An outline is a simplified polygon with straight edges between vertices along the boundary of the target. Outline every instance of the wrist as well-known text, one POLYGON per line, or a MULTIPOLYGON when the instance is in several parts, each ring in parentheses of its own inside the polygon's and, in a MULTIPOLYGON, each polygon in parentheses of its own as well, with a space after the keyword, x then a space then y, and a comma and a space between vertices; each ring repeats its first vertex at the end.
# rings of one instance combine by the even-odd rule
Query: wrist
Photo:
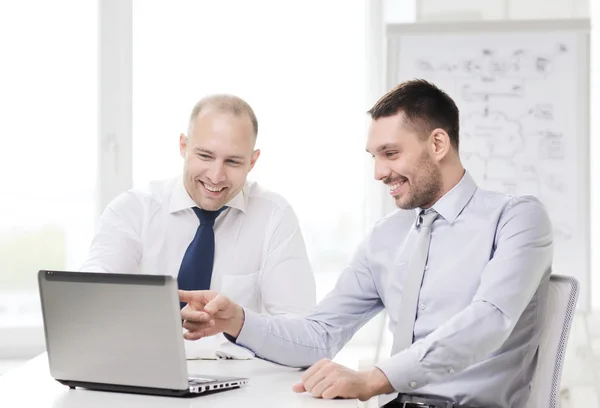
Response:
POLYGON ((395 392, 390 382, 385 374, 379 368, 375 367, 374 368, 366 372, 366 381, 368 390, 371 397, 375 396, 395 392))
POLYGON ((225 333, 235 338, 237 338, 243 326, 245 319, 244 309, 240 305, 236 305, 235 309, 225 333))

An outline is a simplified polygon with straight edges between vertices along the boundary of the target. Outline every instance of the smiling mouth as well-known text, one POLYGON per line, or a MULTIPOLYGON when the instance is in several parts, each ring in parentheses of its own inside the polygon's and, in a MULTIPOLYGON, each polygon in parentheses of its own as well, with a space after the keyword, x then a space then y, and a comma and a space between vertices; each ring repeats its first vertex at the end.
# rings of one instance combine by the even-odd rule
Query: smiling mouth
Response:
POLYGON ((404 180, 394 182, 393 184, 389 184, 387 185, 389 193, 394 196, 399 194, 399 190, 401 189, 403 185, 407 183, 407 179, 402 179, 404 180))
POLYGON ((226 187, 218 187, 201 181, 202 186, 209 192, 215 194, 217 194, 223 191, 226 187))

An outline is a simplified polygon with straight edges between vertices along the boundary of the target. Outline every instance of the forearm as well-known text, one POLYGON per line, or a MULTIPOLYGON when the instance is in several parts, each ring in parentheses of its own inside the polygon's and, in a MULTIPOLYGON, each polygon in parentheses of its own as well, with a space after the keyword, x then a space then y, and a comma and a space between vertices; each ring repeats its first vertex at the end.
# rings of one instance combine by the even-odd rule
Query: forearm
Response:
MULTIPOLYGON (((340 350, 356 331, 384 307, 380 299, 366 260, 365 252, 366 241, 356 251, 351 262, 342 273, 334 289, 305 317, 279 315, 273 316, 262 316, 246 310, 245 321, 237 339, 238 343, 252 350, 260 357, 285 365, 300 367, 306 367, 323 358, 331 358, 340 350)), ((310 294, 314 293, 311 285, 310 294)))
POLYGON ((481 361, 501 347, 514 326, 515 322, 493 305, 485 302, 475 302, 427 337, 416 342, 409 348, 376 365, 386 375, 396 392, 408 392, 432 383, 436 383, 481 361))
POLYGON ((244 323, 237 338, 236 343, 248 348, 260 357, 283 365, 295 367, 307 367, 323 358, 332 358, 343 346, 347 340, 338 330, 337 333, 325 324, 305 318, 286 316, 264 316, 245 309, 244 323))

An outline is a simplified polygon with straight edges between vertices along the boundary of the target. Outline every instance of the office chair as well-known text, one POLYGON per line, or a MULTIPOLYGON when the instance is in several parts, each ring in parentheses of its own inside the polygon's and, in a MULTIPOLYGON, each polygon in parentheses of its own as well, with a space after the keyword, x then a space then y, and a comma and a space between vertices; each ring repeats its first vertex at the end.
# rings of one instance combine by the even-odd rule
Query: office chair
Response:
POLYGON ((565 352, 579 292, 579 284, 576 278, 552 274, 550 278, 545 319, 541 334, 537 369, 532 383, 530 399, 527 408, 558 408, 560 384, 565 352))

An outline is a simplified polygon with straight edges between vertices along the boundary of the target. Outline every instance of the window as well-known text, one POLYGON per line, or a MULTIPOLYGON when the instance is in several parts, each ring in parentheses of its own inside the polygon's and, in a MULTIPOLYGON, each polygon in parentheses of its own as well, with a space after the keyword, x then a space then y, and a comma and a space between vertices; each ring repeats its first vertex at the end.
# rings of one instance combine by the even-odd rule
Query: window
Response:
POLYGON ((77 269, 85 257, 93 233, 96 150, 97 68, 97 3, 72 0, 0 2, 0 52, 3 60, 0 75, 0 109, 2 116, 0 123, 0 173, 2 177, 2 199, 0 203, 0 358, 6 352, 12 358, 27 357, 43 349, 42 325, 37 290, 37 270, 42 269, 77 269))
MULTIPOLYGON (((365 177, 371 178, 371 169, 365 171, 366 112, 365 81, 365 2, 311 0, 300 2, 229 0, 216 2, 185 0, 166 3, 154 0, 133 0, 133 187, 143 187, 148 181, 180 174, 183 164, 178 148, 179 133, 186 133, 188 114, 197 100, 211 93, 232 93, 245 99, 255 110, 259 123, 258 147, 263 152, 249 178, 283 195, 291 204, 298 215, 317 282, 318 300, 330 291, 364 234, 365 192, 365 177)), ((378 336, 371 333, 364 338, 371 344, 378 336)))
POLYGON ((600 252, 598 249, 600 242, 600 218, 598 211, 600 208, 600 144, 599 140, 600 134, 600 123, 596 114, 600 106, 600 51, 597 45, 600 40, 600 30, 598 24, 600 21, 600 7, 598 2, 590 2, 592 22, 591 41, 592 46, 590 48, 591 55, 590 82, 590 118, 591 122, 590 135, 590 181, 590 196, 591 200, 590 205, 591 227, 591 281, 592 285, 591 292, 591 306, 594 311, 600 310, 600 274, 598 273, 600 266, 600 252))
MULTIPOLYGON (((165 6, 165 2, 140 0, 133 3, 133 139, 134 147, 133 170, 134 186, 141 187, 151 180, 178 174, 183 164, 178 148, 178 135, 186 130, 189 113, 197 99, 212 93, 233 93, 247 100, 255 110, 259 121, 258 146, 263 152, 250 178, 280 193, 290 201, 299 217, 315 271, 337 277, 363 235, 364 181, 365 102, 364 89, 364 2, 326 1, 285 2, 232 0, 215 2, 177 1, 165 6)), ((334 283, 324 277, 319 291, 321 296, 334 283)))

